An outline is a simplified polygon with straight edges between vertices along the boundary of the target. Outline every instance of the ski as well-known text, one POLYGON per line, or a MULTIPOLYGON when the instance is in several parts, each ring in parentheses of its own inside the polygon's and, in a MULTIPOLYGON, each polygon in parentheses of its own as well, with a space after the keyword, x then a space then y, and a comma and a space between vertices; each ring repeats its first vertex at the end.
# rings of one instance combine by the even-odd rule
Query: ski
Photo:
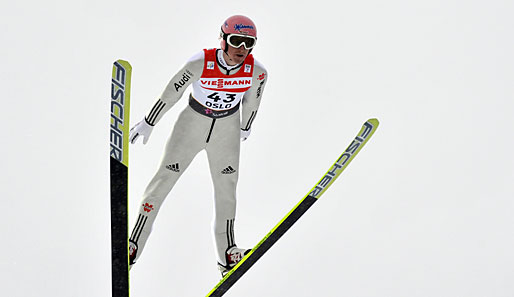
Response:
POLYGON ((238 263, 209 293, 207 297, 223 296, 270 248, 279 240, 300 217, 315 203, 344 170, 375 132, 379 124, 378 119, 370 119, 364 123, 358 134, 344 152, 330 168, 321 179, 281 221, 238 263))
POLYGON ((111 213, 111 237, 112 281, 112 297, 129 297, 129 265, 128 242, 128 154, 130 95, 131 75, 132 67, 127 61, 117 60, 113 65, 112 71, 111 90, 111 98, 110 111, 111 115, 110 124, 110 185, 111 193, 110 197, 111 213))

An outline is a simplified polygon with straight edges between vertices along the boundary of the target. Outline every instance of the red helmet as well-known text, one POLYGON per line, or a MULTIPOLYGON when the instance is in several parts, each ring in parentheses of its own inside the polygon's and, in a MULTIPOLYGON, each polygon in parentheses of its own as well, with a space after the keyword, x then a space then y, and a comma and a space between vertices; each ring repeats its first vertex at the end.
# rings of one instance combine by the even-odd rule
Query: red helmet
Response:
POLYGON ((247 44, 249 42, 243 42, 235 46, 238 47, 244 44, 245 48, 250 49, 254 46, 257 39, 257 32, 256 27, 253 21, 247 17, 242 15, 235 15, 230 17, 225 21, 221 27, 220 37, 221 41, 221 49, 226 51, 228 42, 227 39, 232 35, 238 36, 243 35, 250 38, 250 43, 253 39, 253 44, 247 44))

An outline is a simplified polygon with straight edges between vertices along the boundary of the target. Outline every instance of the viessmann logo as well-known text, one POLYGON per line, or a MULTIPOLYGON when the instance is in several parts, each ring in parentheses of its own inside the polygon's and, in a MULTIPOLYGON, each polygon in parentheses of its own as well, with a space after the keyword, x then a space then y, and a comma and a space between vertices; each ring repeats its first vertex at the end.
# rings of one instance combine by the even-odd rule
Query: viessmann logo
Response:
POLYGON ((123 160, 123 131, 120 126, 124 125, 125 92, 126 74, 126 69, 122 65, 116 62, 114 64, 116 68, 115 74, 112 78, 111 89, 111 120, 110 143, 111 150, 109 155, 122 163, 123 160))
POLYGON ((308 195, 315 197, 320 194, 327 185, 336 177, 338 173, 337 171, 344 167, 358 149, 367 138, 370 134, 373 129, 373 125, 367 121, 364 125, 364 129, 362 133, 355 138, 350 145, 336 162, 330 170, 326 174, 316 186, 314 190, 308 195))
POLYGON ((202 87, 210 88, 225 89, 237 89, 241 88, 250 87, 252 84, 252 79, 250 78, 213 78, 211 79, 202 79, 201 78, 200 83, 202 87))

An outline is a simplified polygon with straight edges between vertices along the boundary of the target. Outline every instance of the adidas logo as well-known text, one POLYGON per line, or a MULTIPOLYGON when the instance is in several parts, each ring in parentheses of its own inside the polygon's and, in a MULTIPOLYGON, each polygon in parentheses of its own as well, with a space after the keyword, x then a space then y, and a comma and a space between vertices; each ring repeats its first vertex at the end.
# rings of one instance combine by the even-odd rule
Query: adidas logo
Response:
POLYGON ((221 173, 224 174, 231 174, 236 172, 237 171, 230 166, 228 166, 228 167, 222 170, 221 173))
POLYGON ((179 165, 178 163, 174 163, 176 164, 167 165, 166 168, 175 172, 180 172, 179 165))

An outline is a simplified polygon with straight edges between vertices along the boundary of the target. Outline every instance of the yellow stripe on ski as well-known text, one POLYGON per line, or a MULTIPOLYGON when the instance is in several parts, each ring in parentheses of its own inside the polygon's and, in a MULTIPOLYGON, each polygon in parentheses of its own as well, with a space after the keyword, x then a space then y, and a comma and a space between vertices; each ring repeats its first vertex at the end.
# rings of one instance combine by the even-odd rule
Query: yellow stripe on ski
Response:
MULTIPOLYGON (((310 190, 308 194, 304 196, 296 206, 288 212, 286 216, 257 244, 225 277, 207 294, 207 297, 211 296, 240 266, 244 264, 247 259, 252 256, 252 255, 290 216, 308 197, 319 199, 321 196, 349 164, 371 137, 378 127, 379 123, 377 119, 373 118, 365 122, 358 134, 344 152, 325 174, 315 186, 310 190)), ((220 297, 225 293, 221 293, 220 297)))

